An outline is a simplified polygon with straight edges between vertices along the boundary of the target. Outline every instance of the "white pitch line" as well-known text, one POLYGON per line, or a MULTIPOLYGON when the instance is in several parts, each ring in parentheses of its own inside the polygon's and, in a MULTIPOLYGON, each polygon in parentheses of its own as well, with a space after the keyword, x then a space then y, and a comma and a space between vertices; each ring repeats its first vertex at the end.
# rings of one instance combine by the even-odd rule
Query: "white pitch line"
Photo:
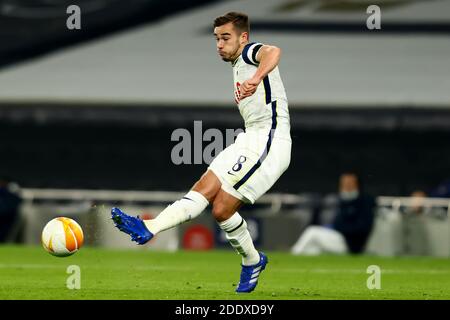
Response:
MULTIPOLYGON (((316 269, 294 268, 285 269, 281 267, 280 272, 295 273, 312 273, 335 274, 343 273, 358 274, 367 274, 366 269, 326 269, 320 268, 316 269)), ((385 269, 381 268, 381 273, 384 274, 450 274, 450 270, 433 270, 411 269, 385 269)), ((0 269, 63 269, 67 267, 66 265, 36 264, 0 264, 0 269)), ((151 266, 148 266, 130 266, 130 270, 144 271, 148 270, 163 271, 188 271, 193 269, 189 267, 155 265, 151 266)), ((83 269, 96 269, 111 270, 122 269, 122 267, 117 267, 111 266, 107 267, 90 265, 86 266, 80 265, 83 269)))
POLYGON ((52 268, 50 269, 64 268, 64 266, 52 265, 32 264, 0 264, 0 268, 7 269, 47 269, 52 268))
MULTIPOLYGON (((331 274, 344 273, 363 274, 367 274, 366 269, 305 269, 300 268, 296 269, 290 268, 292 269, 284 269, 280 270, 281 272, 298 273, 318 273, 331 274)), ((450 274, 450 270, 433 270, 411 269, 403 269, 405 270, 397 269, 384 269, 380 266, 381 274, 408 274, 412 273, 419 274, 450 274)))
MULTIPOLYGON (((63 269, 67 267, 66 265, 60 265, 38 264, 0 264, 0 269, 63 269)), ((175 271, 187 271, 192 270, 192 268, 186 267, 165 266, 157 265, 153 266, 130 266, 130 270, 143 270, 141 271, 150 270, 175 271)), ((83 266, 81 263, 80 267, 88 269, 98 269, 111 270, 122 269, 122 267, 117 267, 111 266, 107 267, 99 266, 83 266)))

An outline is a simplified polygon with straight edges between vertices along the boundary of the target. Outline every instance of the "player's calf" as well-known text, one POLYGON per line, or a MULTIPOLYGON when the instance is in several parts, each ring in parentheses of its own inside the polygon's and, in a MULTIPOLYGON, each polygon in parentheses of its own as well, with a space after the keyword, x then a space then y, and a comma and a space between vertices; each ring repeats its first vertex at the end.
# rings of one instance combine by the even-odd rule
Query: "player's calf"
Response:
POLYGON ((154 234, 156 234, 162 231, 169 229, 189 220, 193 219, 200 215, 209 204, 208 200, 200 193, 195 191, 190 191, 181 199, 170 205, 165 209, 154 219, 144 221, 145 224, 148 230, 154 234))

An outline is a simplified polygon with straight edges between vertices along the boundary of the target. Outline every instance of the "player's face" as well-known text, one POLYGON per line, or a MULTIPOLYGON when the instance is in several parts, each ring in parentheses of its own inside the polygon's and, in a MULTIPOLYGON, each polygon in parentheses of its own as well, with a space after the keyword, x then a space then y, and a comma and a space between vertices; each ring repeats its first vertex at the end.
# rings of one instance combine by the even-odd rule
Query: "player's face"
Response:
POLYGON ((224 61, 229 62, 234 61, 240 54, 242 50, 241 48, 247 41, 248 36, 247 32, 240 33, 236 31, 231 22, 224 25, 214 28, 214 35, 216 39, 216 45, 217 51, 219 55, 224 61))

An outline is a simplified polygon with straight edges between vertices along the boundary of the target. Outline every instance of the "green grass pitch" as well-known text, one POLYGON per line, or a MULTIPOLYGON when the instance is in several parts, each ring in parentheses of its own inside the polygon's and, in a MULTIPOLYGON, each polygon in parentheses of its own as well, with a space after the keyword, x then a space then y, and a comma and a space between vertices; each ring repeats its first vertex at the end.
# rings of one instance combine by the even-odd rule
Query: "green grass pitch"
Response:
POLYGON ((184 299, 247 299, 359 299, 450 299, 450 259, 441 259, 425 257, 386 258, 370 256, 336 256, 300 257, 278 252, 267 252, 270 261, 266 270, 261 275, 258 287, 252 294, 235 294, 234 290, 239 278, 240 266, 240 257, 232 251, 217 251, 199 252, 181 251, 174 253, 156 252, 145 250, 109 250, 86 247, 70 257, 60 258, 51 256, 40 247, 16 246, 0 246, 0 299, 169 299, 173 300, 184 299), (81 272, 81 289, 72 291, 66 287, 66 280, 71 275, 66 272, 69 265, 79 265, 81 272), (371 275, 366 272, 369 265, 378 265, 381 269, 381 289, 367 289, 367 280, 371 275))

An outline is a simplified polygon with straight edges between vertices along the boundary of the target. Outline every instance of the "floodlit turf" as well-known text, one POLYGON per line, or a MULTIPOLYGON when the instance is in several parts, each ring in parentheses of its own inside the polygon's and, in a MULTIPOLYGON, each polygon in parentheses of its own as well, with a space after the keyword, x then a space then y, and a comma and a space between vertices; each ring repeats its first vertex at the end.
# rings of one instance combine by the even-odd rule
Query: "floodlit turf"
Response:
POLYGON ((0 299, 265 299, 450 299, 450 259, 441 259, 421 257, 385 258, 365 256, 355 257, 347 256, 295 257, 285 253, 267 252, 270 261, 266 270, 262 273, 257 289, 251 294, 235 294, 234 290, 239 277, 240 267, 240 258, 233 251, 187 252, 168 253, 138 250, 120 251, 86 247, 71 257, 59 258, 51 256, 40 247, 10 246, 0 246, 0 299), (78 265, 81 270, 81 290, 68 290, 65 282, 69 276, 66 272, 69 265, 78 265), (368 290, 366 283, 370 275, 366 273, 368 265, 378 265, 381 269, 381 290, 368 290))

